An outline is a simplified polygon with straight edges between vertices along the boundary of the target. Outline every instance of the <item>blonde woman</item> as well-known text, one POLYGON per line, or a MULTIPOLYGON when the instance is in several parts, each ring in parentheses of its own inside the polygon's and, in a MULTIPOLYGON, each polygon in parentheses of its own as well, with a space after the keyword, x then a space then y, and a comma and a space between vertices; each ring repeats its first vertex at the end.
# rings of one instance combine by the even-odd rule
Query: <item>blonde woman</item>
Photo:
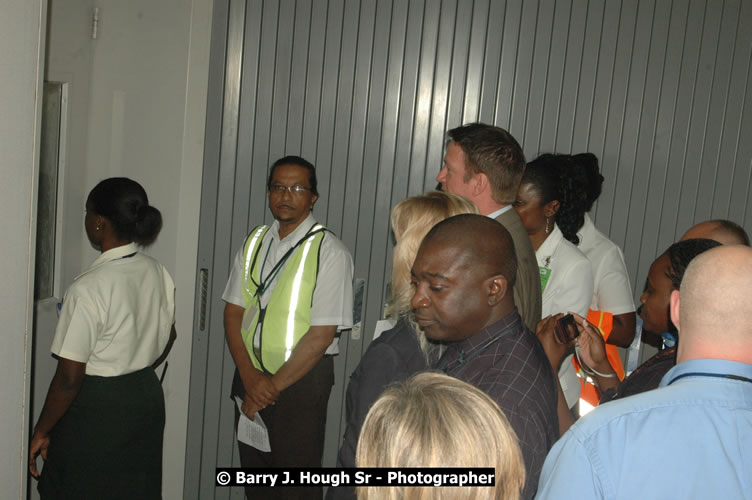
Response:
POLYGON ((495 469, 495 487, 427 487, 423 486, 359 487, 357 493, 357 499, 519 499, 525 476, 521 451, 515 434, 504 414, 493 400, 476 387, 441 373, 424 372, 387 389, 375 403, 366 417, 357 447, 356 462, 358 467, 488 467, 495 469))
MULTIPOLYGON (((409 317, 412 288, 410 284, 410 270, 421 242, 430 229, 440 221, 458 214, 479 212, 474 203, 460 196, 434 191, 402 200, 392 209, 391 222, 396 242, 394 250, 391 287, 392 293, 387 305, 387 316, 396 321, 396 325, 371 343, 351 377, 347 390, 346 401, 347 422, 343 443, 339 451, 337 465, 341 467, 354 467, 356 445, 363 421, 372 404, 390 383, 402 380, 417 372, 427 369, 431 346, 409 317)), ((354 498, 354 488, 341 487, 328 489, 327 499, 354 498)))

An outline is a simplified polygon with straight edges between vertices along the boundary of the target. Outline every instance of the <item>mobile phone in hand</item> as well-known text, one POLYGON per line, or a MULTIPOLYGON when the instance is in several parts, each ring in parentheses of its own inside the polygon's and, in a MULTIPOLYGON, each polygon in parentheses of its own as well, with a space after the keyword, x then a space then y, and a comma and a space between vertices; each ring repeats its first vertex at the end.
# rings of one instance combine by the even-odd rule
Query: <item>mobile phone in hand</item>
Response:
POLYGON ((568 314, 556 320, 555 327, 555 334, 557 341, 561 344, 569 344, 570 342, 578 337, 579 333, 575 320, 572 314, 568 314))

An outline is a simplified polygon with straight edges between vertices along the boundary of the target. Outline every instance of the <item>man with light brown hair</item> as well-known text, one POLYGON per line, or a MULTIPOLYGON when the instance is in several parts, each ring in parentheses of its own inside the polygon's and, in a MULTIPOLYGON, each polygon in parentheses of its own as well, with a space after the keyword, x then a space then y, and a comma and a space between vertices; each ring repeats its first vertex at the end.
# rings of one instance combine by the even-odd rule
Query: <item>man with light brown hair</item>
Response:
POLYGON ((539 268, 528 234, 519 217, 512 207, 526 163, 523 151, 513 136, 503 128, 481 123, 471 123, 448 131, 448 143, 443 166, 436 178, 444 191, 466 197, 477 205, 481 214, 496 220, 504 226, 512 237, 518 268, 513 291, 516 305, 525 324, 534 332, 541 317, 541 307, 542 303, 539 268))

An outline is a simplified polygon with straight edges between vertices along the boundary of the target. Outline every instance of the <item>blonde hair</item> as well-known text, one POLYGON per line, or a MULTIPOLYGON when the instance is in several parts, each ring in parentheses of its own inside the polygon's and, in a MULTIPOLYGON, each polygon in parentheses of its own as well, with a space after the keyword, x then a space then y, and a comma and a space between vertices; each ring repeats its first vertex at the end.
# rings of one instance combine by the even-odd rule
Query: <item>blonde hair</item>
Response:
POLYGON ((479 214, 478 209, 474 203, 461 196, 438 191, 432 191, 424 194, 407 198, 396 205, 393 209, 391 215, 391 224, 397 244, 394 251, 391 284, 391 295, 386 310, 386 316, 396 318, 407 315, 410 311, 410 304, 413 292, 410 284, 411 280, 410 272, 421 242, 432 227, 442 220, 456 215, 468 213, 479 214))
POLYGON ((495 469, 495 487, 437 487, 423 486, 357 487, 358 500, 377 499, 476 499, 484 498, 519 499, 525 478, 525 469, 517 437, 504 414, 492 399, 474 386, 438 372, 424 372, 388 388, 374 404, 366 416, 357 445, 356 460, 357 467, 489 467, 495 469))

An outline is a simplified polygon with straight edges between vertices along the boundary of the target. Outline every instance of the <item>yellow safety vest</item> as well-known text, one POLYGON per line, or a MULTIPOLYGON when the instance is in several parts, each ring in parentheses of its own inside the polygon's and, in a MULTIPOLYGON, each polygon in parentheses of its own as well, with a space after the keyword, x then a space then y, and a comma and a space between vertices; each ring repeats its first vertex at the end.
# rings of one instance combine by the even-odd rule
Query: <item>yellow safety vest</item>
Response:
MULTIPOLYGON (((273 374, 288 360, 293 349, 310 327, 310 312, 318 272, 319 252, 326 228, 316 223, 291 250, 282 264, 281 274, 265 309, 260 308, 260 297, 268 283, 261 283, 260 268, 265 257, 259 258, 262 242, 270 226, 260 226, 251 231, 244 246, 244 282, 243 293, 245 308, 241 329, 241 335, 252 362, 257 369, 273 374), (259 338, 259 348, 254 348, 254 332, 259 338)), ((269 281, 273 280, 274 270, 264 277, 269 281)))

